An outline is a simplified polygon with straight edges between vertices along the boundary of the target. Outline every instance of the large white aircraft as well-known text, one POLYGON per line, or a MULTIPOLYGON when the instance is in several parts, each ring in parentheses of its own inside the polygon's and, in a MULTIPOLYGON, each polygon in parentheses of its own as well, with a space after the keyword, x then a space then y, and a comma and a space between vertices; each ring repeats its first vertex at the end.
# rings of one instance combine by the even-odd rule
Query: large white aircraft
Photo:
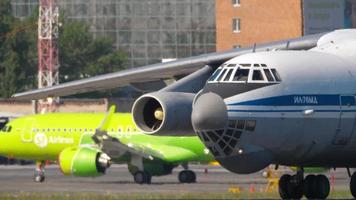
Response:
POLYGON ((172 62, 154 65, 108 74, 14 95, 17 99, 36 99, 73 94, 101 89, 112 88, 129 84, 143 90, 154 88, 159 91, 146 94, 137 99, 133 107, 133 114, 136 125, 148 134, 173 134, 178 135, 195 131, 222 166, 235 173, 251 173, 261 170, 270 164, 292 166, 299 166, 295 175, 284 174, 279 180, 279 192, 282 199, 301 198, 304 194, 308 199, 327 198, 330 188, 329 181, 325 175, 304 175, 304 167, 346 168, 350 176, 350 188, 352 195, 356 198, 356 172, 351 175, 350 168, 356 168, 356 136, 355 132, 356 116, 356 29, 347 29, 282 41, 219 53, 215 53, 182 59, 172 62), (164 80, 169 78, 178 79, 172 84, 164 87, 164 80))

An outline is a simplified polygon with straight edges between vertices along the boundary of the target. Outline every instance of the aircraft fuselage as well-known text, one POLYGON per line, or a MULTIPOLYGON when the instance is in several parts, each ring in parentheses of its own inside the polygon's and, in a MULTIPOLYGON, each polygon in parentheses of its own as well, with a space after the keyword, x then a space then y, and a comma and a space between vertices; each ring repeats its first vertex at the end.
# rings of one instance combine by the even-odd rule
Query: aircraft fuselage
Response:
POLYGON ((333 42, 330 38, 323 39, 317 47, 308 51, 275 51, 247 54, 230 60, 223 64, 209 80, 204 88, 197 96, 194 103, 192 118, 193 125, 200 137, 222 165, 233 172, 242 173, 251 173, 262 169, 271 163, 291 166, 312 167, 356 167, 355 151, 356 147, 355 121, 356 113, 356 105, 355 101, 356 93, 356 39, 333 42))

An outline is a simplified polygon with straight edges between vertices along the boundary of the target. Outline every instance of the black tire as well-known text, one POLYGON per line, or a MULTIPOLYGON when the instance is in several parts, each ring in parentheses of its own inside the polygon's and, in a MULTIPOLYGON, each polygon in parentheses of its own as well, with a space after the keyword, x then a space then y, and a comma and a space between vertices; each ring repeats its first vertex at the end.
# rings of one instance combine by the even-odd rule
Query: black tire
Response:
POLYGON ((303 186, 303 192, 306 198, 309 199, 315 199, 317 194, 317 180, 315 175, 309 175, 305 178, 303 186))
POLYGON ((191 177, 191 173, 190 175, 189 170, 184 170, 180 172, 178 176, 178 179, 180 183, 190 183, 191 177))
POLYGON ((43 175, 35 175, 34 178, 34 182, 39 183, 40 183, 44 182, 45 178, 45 176, 43 175))
POLYGON ((351 177, 350 182, 350 191, 353 197, 356 198, 356 172, 354 172, 351 177))
MULTIPOLYGON (((290 198, 293 199, 301 199, 303 195, 303 182, 299 183, 298 184, 298 185, 291 183, 291 182, 290 180, 288 185, 287 183, 287 191, 288 193, 290 198)), ((293 175, 291 178, 291 179, 296 178, 295 176, 297 175, 293 175)))
POLYGON ((289 193, 288 186, 289 184, 290 186, 290 183, 291 175, 287 174, 285 174, 281 176, 279 182, 279 192, 281 199, 290 199, 291 197, 289 193))
POLYGON ((134 173, 134 181, 138 184, 142 184, 146 183, 146 175, 145 173, 141 171, 138 171, 134 173))
POLYGON ((194 171, 188 170, 189 176, 189 183, 195 183, 196 181, 196 175, 194 171))
POLYGON ((328 196, 330 192, 330 186, 328 178, 324 175, 318 175, 316 176, 317 188, 317 193, 316 198, 319 199, 326 199, 328 196))

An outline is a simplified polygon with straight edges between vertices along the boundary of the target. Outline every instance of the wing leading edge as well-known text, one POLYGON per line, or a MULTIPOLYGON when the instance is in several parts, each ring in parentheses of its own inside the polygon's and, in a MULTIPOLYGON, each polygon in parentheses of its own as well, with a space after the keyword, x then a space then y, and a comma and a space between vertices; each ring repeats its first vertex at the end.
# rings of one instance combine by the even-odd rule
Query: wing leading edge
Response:
POLYGON ((276 49, 281 50, 305 50, 315 47, 319 38, 326 33, 318 34, 306 36, 294 39, 278 41, 277 42, 267 43, 250 47, 230 50, 228 51, 211 53, 185 58, 170 62, 154 64, 127 70, 120 71, 69 82, 50 87, 43 88, 25 92, 13 94, 12 98, 26 100, 43 99, 49 97, 53 97, 64 96, 100 90, 106 89, 110 89, 127 85, 134 84, 138 82, 146 82, 172 78, 183 75, 189 74, 205 66, 206 65, 217 66, 230 59, 237 56, 252 52, 267 51, 276 49))

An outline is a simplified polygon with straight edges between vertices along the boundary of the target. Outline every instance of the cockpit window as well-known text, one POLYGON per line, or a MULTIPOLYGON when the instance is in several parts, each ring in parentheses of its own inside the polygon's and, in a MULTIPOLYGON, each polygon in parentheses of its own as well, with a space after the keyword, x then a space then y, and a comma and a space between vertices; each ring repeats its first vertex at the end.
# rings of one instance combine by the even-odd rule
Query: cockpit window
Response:
POLYGON ((263 76, 261 72, 261 70, 253 70, 253 74, 252 79, 254 81, 263 81, 264 80, 263 76))
POLYGON ((216 81, 221 81, 224 76, 224 75, 226 71, 226 69, 223 69, 220 74, 218 78, 217 77, 216 81))
POLYGON ((12 128, 12 126, 5 126, 0 130, 3 132, 10 132, 12 128))
POLYGON ((268 81, 272 81, 270 82, 274 81, 273 77, 270 71, 268 70, 270 69, 264 69, 264 72, 268 81))
POLYGON ((271 83, 280 82, 281 78, 276 69, 274 68, 270 68, 267 64, 255 63, 250 64, 246 63, 241 64, 225 63, 218 68, 212 75, 207 82, 217 82, 221 83, 228 82, 234 82, 257 83, 271 83))
POLYGON ((280 76, 276 70, 277 69, 271 69, 272 72, 276 80, 277 81, 281 81, 281 80, 280 76))
POLYGON ((228 70, 226 75, 224 79, 224 81, 229 81, 232 73, 233 72, 233 68, 232 68, 228 70))
POLYGON ((216 78, 220 73, 222 69, 220 68, 216 70, 209 79, 208 81, 214 81, 216 78))
POLYGON ((239 64, 240 66, 245 67, 250 67, 252 65, 250 64, 239 64))
POLYGON ((239 69, 241 68, 237 69, 233 79, 233 81, 246 81, 248 80, 249 70, 250 69, 239 69))

